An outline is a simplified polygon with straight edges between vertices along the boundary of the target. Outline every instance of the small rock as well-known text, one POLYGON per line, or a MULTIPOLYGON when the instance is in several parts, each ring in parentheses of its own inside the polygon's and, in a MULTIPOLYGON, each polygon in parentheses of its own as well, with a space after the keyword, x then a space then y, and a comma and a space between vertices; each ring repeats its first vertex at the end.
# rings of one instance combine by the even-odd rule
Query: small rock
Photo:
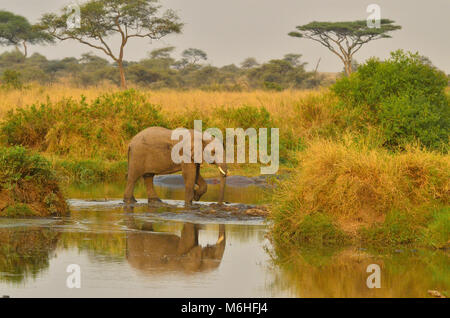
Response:
POLYGON ((245 211, 246 216, 247 215, 256 216, 267 216, 269 214, 267 210, 260 209, 256 208, 252 208, 245 211))
POLYGON ((429 294, 434 297, 439 298, 447 298, 439 292, 440 291, 434 290, 428 290, 428 294, 429 294))

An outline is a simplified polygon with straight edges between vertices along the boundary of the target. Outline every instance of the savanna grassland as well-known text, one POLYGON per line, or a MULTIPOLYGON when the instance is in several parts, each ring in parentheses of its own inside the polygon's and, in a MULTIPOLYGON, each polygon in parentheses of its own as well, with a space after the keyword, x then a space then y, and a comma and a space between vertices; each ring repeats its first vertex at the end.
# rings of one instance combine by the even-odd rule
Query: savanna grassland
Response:
MULTIPOLYGON (((313 91, 286 90, 281 92, 265 91, 234 92, 184 91, 166 90, 156 91, 133 89, 124 92, 117 88, 104 87, 84 89, 60 86, 41 87, 35 84, 24 90, 1 90, 0 115, 8 121, 2 126, 4 143, 23 145, 38 151, 55 163, 62 170, 72 169, 64 174, 72 181, 88 183, 103 181, 123 180, 126 169, 126 150, 128 142, 136 133, 148 126, 163 126, 168 128, 193 127, 194 119, 202 119, 204 127, 217 127, 223 129, 230 127, 279 127, 284 133, 281 142, 285 144, 281 156, 282 165, 286 168, 290 166, 290 161, 295 160, 293 151, 303 146, 303 140, 310 139, 319 134, 321 129, 332 124, 334 116, 326 106, 334 98, 325 89, 313 91)), ((259 167, 243 164, 232 167, 235 173, 247 175, 259 174, 259 167)))
MULTIPOLYGON (((423 63, 418 56, 395 51, 387 61, 369 60, 349 77, 342 77, 331 87, 314 90, 255 90, 236 92, 190 90, 186 91, 133 89, 123 91, 111 86, 80 88, 62 85, 44 86, 33 84, 20 90, 8 89, 0 90, 0 139, 5 148, 20 152, 25 146, 48 162, 60 184, 106 182, 124 180, 127 168, 126 157, 127 142, 139 131, 150 126, 161 126, 169 128, 185 127, 192 128, 195 119, 203 119, 203 127, 217 127, 223 130, 228 127, 276 127, 280 129, 280 174, 286 176, 276 184, 271 205, 271 238, 275 246, 297 248, 304 244, 337 245, 362 242, 381 246, 418 245, 448 249, 450 228, 450 171, 449 142, 450 114, 447 76, 431 66, 423 63)), ((233 175, 258 175, 258 165, 241 164, 231 166, 233 175)), ((206 168, 206 177, 217 173, 206 168)), ((5 171, 9 165, 3 164, 0 168, 5 171)))

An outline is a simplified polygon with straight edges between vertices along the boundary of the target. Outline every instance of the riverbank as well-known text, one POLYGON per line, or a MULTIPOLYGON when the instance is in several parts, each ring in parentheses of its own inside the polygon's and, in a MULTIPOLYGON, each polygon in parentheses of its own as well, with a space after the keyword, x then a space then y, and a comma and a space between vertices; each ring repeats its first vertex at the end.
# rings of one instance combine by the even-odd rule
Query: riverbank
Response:
POLYGON ((0 147, 0 217, 43 217, 67 215, 69 212, 68 207, 59 185, 58 180, 53 171, 49 162, 41 156, 33 153, 21 147, 9 147, 11 148, 0 147))
POLYGON ((286 244, 297 248, 306 243, 325 245, 365 244, 385 246, 418 245, 439 248, 450 248, 450 156, 415 148, 409 149, 402 153, 394 154, 382 149, 371 149, 352 142, 338 143, 323 140, 311 143, 306 151, 299 154, 299 167, 289 179, 279 183, 275 190, 272 206, 271 220, 273 224, 272 235, 275 244, 286 244))

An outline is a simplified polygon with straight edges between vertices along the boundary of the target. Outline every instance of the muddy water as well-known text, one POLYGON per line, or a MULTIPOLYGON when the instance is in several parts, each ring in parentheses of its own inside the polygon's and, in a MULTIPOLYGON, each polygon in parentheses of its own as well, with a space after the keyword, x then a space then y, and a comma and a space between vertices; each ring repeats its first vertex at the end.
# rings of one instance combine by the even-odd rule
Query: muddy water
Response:
MULTIPOLYGON (((405 249, 393 251, 375 251, 354 247, 339 249, 305 249, 294 255, 285 251, 273 251, 266 237, 267 229, 264 219, 260 217, 204 213, 209 205, 205 202, 190 210, 184 208, 181 201, 167 200, 160 206, 148 207, 142 199, 134 209, 125 209, 118 198, 123 188, 119 185, 106 185, 89 188, 73 188, 69 190, 71 208, 71 217, 65 219, 25 220, 0 219, 0 296, 23 297, 428 297, 427 290, 448 291, 450 286, 449 255, 445 252, 405 249), (366 283, 369 274, 366 270, 369 264, 378 264, 381 269, 381 289, 368 289, 366 283), (70 274, 66 270, 70 264, 78 264, 80 269, 81 288, 68 288, 66 281, 70 274)), ((254 184, 238 187, 229 186, 226 199, 231 202, 257 203, 264 201, 267 195, 266 188, 254 184)), ((182 189, 161 185, 159 192, 163 198, 181 199, 182 189)), ((213 185, 206 200, 211 200, 217 194, 213 185)), ((144 197, 143 189, 138 189, 138 197, 144 197)))

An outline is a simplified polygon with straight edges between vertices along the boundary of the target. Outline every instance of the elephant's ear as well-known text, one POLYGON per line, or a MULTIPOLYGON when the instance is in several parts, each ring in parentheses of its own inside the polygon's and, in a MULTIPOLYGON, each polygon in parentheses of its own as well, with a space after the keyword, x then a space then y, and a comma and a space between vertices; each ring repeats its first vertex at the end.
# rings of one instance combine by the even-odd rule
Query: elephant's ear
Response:
POLYGON ((195 147, 195 140, 194 136, 195 132, 194 130, 190 130, 191 134, 191 159, 193 163, 203 163, 203 157, 204 141, 202 137, 202 135, 200 135, 200 137, 202 141, 200 144, 200 148, 199 146, 195 147))
POLYGON ((213 162, 217 163, 221 163, 225 162, 225 148, 222 139, 222 135, 220 131, 217 134, 221 137, 219 138, 215 135, 211 135, 206 132, 204 133, 209 135, 205 138, 204 138, 203 142, 204 154, 210 158, 204 158, 204 161, 211 163, 213 162))
POLYGON ((224 158, 224 146, 222 142, 213 135, 212 135, 207 132, 203 132, 202 138, 201 147, 195 147, 194 136, 194 130, 191 130, 191 156, 192 162, 199 163, 205 163, 204 153, 205 147, 207 150, 206 152, 216 159, 215 159, 216 163, 219 158, 219 162, 223 162, 224 158), (216 158, 217 154, 218 158, 216 158), (197 158, 198 160, 194 160, 197 158), (201 157, 201 162, 200 160, 201 157))

